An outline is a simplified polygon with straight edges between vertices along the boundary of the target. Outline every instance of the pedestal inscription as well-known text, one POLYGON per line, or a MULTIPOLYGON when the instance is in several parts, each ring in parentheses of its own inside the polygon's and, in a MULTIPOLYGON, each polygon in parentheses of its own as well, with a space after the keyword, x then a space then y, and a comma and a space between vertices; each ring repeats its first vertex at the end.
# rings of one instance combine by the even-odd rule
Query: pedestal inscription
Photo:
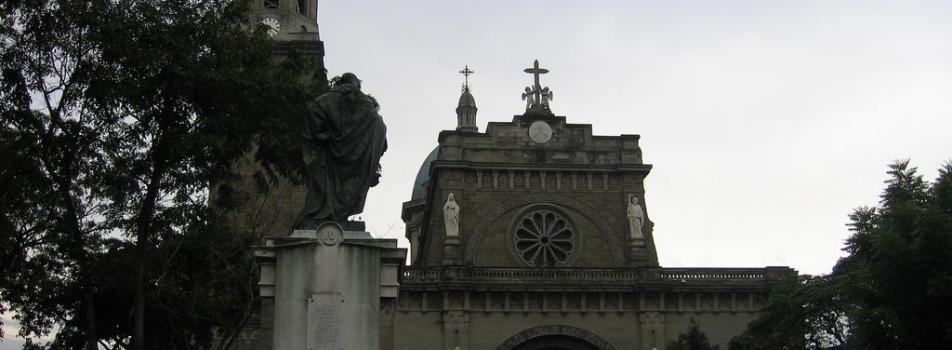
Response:
POLYGON ((342 350, 342 328, 343 318, 342 311, 346 302, 343 298, 340 293, 319 293, 312 294, 308 301, 308 323, 307 350, 342 350))

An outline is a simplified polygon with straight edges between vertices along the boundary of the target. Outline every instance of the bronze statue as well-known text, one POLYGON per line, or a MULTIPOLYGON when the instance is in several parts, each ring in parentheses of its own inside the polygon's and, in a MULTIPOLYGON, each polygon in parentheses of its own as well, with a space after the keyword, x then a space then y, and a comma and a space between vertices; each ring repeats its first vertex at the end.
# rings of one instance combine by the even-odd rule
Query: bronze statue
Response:
POLYGON ((312 156, 308 165, 309 186, 306 201, 293 227, 297 229, 314 229, 325 221, 345 222, 349 216, 362 212, 369 188, 378 185, 380 174, 380 158, 387 149, 385 124, 378 113, 379 105, 374 98, 360 91, 361 81, 351 72, 332 79, 330 91, 322 95, 308 105, 306 118, 305 133, 306 146, 312 156))

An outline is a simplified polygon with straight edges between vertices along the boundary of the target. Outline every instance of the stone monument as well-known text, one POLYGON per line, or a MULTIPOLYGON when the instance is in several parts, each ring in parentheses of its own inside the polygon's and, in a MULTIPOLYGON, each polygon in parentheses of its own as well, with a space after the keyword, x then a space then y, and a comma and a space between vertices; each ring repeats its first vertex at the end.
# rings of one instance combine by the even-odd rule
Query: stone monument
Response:
POLYGON ((381 329, 379 311, 382 305, 391 304, 397 296, 399 285, 399 276, 406 257, 406 249, 398 248, 396 239, 373 239, 368 232, 346 231, 336 223, 326 222, 315 230, 295 230, 291 237, 272 237, 267 239, 264 246, 256 247, 255 256, 261 268, 259 291, 262 298, 262 310, 274 312, 262 318, 271 320, 272 343, 269 349, 306 349, 313 350, 380 349, 381 329))
POLYGON ((396 239, 375 239, 363 229, 363 223, 346 221, 349 216, 362 212, 368 189, 378 184, 380 173, 380 158, 386 149, 386 128, 377 111, 379 107, 374 99, 360 91, 360 80, 351 72, 331 80, 331 90, 308 105, 305 135, 312 156, 308 171, 309 179, 307 199, 289 237, 268 237, 263 246, 256 247, 255 256, 261 268, 259 291, 262 298, 262 329, 271 333, 270 349, 305 349, 312 350, 379 349, 381 336, 380 315, 381 306, 392 304, 397 295, 400 272, 406 258, 406 249, 398 248, 396 239))
POLYGON ((306 151, 310 160, 308 167, 308 191, 305 203, 294 225, 294 229, 315 229, 323 223, 328 221, 341 223, 348 227, 348 217, 362 212, 369 188, 378 185, 380 173, 380 158, 387 149, 386 127, 378 112, 379 106, 375 99, 361 91, 361 82, 354 73, 345 73, 332 79, 330 91, 320 96, 308 106, 305 127, 306 151))

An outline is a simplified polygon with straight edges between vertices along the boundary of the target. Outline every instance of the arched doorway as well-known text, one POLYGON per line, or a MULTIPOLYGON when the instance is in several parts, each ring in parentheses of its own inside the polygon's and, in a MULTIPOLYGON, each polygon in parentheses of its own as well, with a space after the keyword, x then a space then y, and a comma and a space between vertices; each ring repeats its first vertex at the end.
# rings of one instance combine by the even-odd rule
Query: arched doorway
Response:
POLYGON ((513 350, 601 350, 596 346, 584 340, 570 336, 560 335, 549 335, 535 338, 526 341, 516 346, 513 350))
POLYGON ((617 349, 604 339, 593 333, 583 329, 566 325, 545 325, 524 330, 514 335, 498 346, 495 350, 614 350, 617 349))

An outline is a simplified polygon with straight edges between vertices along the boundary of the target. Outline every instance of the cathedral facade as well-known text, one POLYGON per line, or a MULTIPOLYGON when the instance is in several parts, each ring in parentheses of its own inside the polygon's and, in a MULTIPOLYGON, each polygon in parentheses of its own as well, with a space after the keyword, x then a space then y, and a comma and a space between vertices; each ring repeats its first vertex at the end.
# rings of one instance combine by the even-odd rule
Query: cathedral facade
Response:
POLYGON ((725 347, 730 338, 741 333, 756 316, 772 283, 797 276, 789 267, 743 268, 665 268, 659 266, 645 196, 644 180, 653 166, 643 163, 639 135, 593 136, 591 125, 569 123, 566 117, 553 114, 549 107, 552 92, 539 84, 539 75, 548 72, 537 64, 525 71, 535 76, 534 85, 526 88, 526 110, 507 122, 489 122, 484 133, 475 128, 476 103, 473 94, 465 87, 457 109, 458 128, 438 134, 439 145, 431 152, 418 172, 411 200, 404 203, 402 216, 411 245, 411 264, 404 268, 398 298, 381 302, 382 349, 510 350, 547 349, 663 349, 666 342, 685 332, 693 319, 713 342, 725 347))
MULTIPOLYGON (((402 215, 409 244, 409 265, 391 261, 394 280, 382 281, 379 305, 379 348, 385 350, 581 350, 662 349, 695 322, 713 343, 725 348, 728 341, 742 332, 757 315, 771 286, 779 280, 796 277, 797 272, 787 267, 743 268, 666 268, 659 265, 643 182, 653 167, 643 162, 638 134, 593 135, 591 125, 570 123, 570 118, 551 112, 552 91, 539 81, 547 71, 536 62, 524 71, 533 75, 532 85, 525 88, 526 109, 508 121, 491 121, 482 133, 477 126, 477 101, 468 87, 464 87, 457 108, 457 128, 433 135, 439 142, 421 165, 410 200, 402 204, 402 215)), ((277 42, 276 59, 281 60, 292 50, 312 57, 322 66, 323 46, 317 31, 317 2, 301 0, 256 0, 250 21, 264 24, 277 42)), ((274 271, 275 257, 266 252, 258 256, 261 267, 261 310, 235 344, 241 349, 273 349, 275 335, 276 291, 290 281, 278 281, 274 271)), ((278 194, 250 200, 253 207, 274 209, 255 216, 247 215, 245 227, 270 227, 261 232, 272 235, 285 234, 303 199, 304 189, 290 185, 278 188, 278 194)), ((468 77, 468 67, 461 72, 468 77)))

